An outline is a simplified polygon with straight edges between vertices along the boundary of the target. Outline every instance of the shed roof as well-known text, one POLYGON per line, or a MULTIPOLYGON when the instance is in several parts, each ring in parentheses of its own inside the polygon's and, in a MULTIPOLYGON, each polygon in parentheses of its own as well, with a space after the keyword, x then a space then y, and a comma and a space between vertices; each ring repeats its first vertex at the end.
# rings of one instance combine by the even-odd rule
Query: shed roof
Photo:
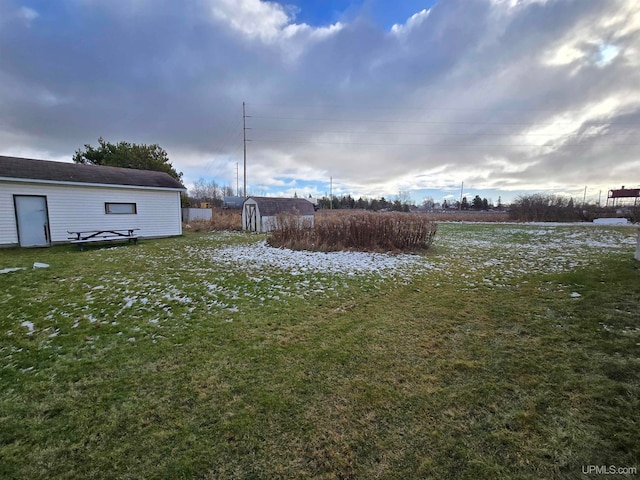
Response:
POLYGON ((250 197, 246 200, 253 200, 257 203, 261 216, 273 216, 282 213, 291 213, 295 211, 301 215, 314 215, 315 211, 312 203, 305 199, 299 198, 288 198, 266 197, 250 197))
POLYGON ((0 178, 12 178, 24 180, 31 180, 55 182, 64 182, 115 185, 137 186, 185 190, 185 188, 181 183, 165 172, 80 164, 13 157, 0 156, 0 178))

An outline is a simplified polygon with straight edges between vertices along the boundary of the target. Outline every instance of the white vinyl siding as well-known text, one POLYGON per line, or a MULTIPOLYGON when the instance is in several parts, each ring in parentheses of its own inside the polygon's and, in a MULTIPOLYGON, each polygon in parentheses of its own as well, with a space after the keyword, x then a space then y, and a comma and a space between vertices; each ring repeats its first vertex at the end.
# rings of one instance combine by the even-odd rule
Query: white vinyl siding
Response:
POLYGON ((111 186, 51 185, 39 183, 0 181, 0 245, 18 245, 18 240, 13 195, 38 195, 47 197, 51 241, 55 243, 68 242, 68 231, 75 231, 101 229, 120 229, 137 228, 139 237, 164 237, 182 234, 181 217, 180 191, 172 190, 115 187, 111 186), (137 215, 120 214, 116 215, 106 213, 105 207, 107 203, 136 204, 137 215))
MULTIPOLYGON (((275 229, 278 224, 278 220, 277 216, 260 216, 259 219, 259 224, 260 232, 269 232, 275 229)), ((305 215, 303 216, 299 216, 298 223, 300 226, 307 227, 314 227, 314 216, 305 215)))

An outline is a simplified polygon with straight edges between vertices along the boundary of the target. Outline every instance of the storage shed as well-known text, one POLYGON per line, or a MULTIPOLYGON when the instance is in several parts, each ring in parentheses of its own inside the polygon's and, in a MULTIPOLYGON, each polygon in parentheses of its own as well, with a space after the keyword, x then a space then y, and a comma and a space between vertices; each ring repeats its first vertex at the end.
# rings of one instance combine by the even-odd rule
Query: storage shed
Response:
POLYGON ((242 224, 244 230, 258 232, 267 232, 273 230, 276 224, 276 219, 277 215, 284 213, 299 215, 301 221, 307 222, 312 227, 314 223, 314 216, 315 212, 313 204, 305 199, 295 198, 253 197, 248 197, 244 202, 242 212, 242 224))
POLYGON ((0 156, 0 246, 18 245, 27 247, 44 246, 68 241, 68 231, 123 229, 139 229, 137 235, 146 238, 175 236, 182 234, 180 193, 186 190, 182 184, 165 172, 88 165, 0 156))

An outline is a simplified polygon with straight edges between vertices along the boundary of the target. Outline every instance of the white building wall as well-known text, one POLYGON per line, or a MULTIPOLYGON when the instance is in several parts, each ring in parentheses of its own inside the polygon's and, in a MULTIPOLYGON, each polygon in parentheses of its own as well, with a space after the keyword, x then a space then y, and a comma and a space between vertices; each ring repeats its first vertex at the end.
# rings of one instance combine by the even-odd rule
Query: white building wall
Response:
POLYGON ((53 243, 68 241, 68 231, 140 228, 137 236, 149 238, 182 235, 180 191, 123 187, 119 186, 82 186, 0 181, 0 245, 17 245, 18 241, 13 195, 38 195, 47 197, 47 202, 51 239, 53 243), (105 214, 105 202, 136 203, 137 214, 105 214))
MULTIPOLYGON (((259 225, 260 231, 264 233, 269 232, 273 230, 277 227, 277 216, 261 216, 260 218, 259 225)), ((298 216, 299 224, 305 227, 314 227, 314 216, 307 215, 305 216, 298 216)))

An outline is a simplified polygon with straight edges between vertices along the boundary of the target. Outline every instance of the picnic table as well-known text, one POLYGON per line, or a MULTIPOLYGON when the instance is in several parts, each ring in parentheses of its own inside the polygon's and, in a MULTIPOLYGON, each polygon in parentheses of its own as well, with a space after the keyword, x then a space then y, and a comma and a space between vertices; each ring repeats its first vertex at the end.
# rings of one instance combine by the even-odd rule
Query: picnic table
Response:
POLYGON ((70 243, 79 245, 81 252, 85 243, 99 242, 122 241, 126 240, 130 243, 132 240, 136 245, 138 237, 135 232, 140 229, 136 228, 132 228, 128 229, 119 229, 97 230, 73 231, 68 231, 70 243))

